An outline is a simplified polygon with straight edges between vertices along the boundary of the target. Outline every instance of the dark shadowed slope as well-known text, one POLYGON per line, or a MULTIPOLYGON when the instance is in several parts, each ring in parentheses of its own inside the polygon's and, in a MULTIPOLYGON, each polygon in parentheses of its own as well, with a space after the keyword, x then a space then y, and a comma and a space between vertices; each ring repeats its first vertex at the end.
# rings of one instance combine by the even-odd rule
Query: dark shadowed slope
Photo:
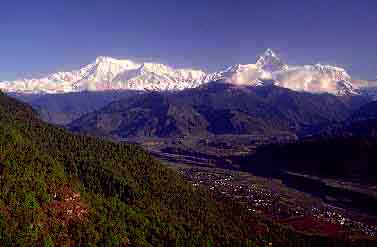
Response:
POLYGON ((357 110, 348 118, 346 120, 339 123, 327 126, 319 131, 316 135, 323 136, 329 136, 327 137, 336 136, 354 136, 373 137, 377 137, 377 102, 374 101, 364 105, 357 110))
POLYGON ((136 137, 180 137, 190 135, 197 136, 230 134, 234 135, 257 134, 273 135, 277 133, 286 132, 294 134, 300 134, 310 130, 314 126, 323 125, 344 120, 349 116, 351 112, 368 100, 361 97, 338 97, 327 94, 313 94, 297 92, 282 88, 272 86, 256 87, 236 87, 228 84, 218 83, 211 83, 199 88, 173 93, 153 93, 140 95, 133 98, 112 103, 98 111, 86 115, 70 124, 69 128, 74 131, 89 133, 95 135, 121 138, 136 137))
POLYGON ((375 175, 377 171, 377 140, 373 138, 363 137, 337 137, 327 138, 317 137, 317 138, 300 141, 299 142, 281 145, 270 145, 259 149, 256 154, 249 157, 248 162, 244 162, 244 169, 258 169, 268 171, 290 171, 322 177, 340 179, 359 182, 367 184, 377 185, 377 178, 375 175))
POLYGON ((113 101, 116 101, 121 99, 125 99, 134 95, 140 94, 140 92, 132 91, 107 91, 103 92, 85 92, 61 94, 41 94, 37 95, 31 94, 9 94, 11 96, 28 103, 37 111, 44 121, 58 125, 65 125, 76 119, 77 119, 84 115, 95 111, 103 107, 113 101))

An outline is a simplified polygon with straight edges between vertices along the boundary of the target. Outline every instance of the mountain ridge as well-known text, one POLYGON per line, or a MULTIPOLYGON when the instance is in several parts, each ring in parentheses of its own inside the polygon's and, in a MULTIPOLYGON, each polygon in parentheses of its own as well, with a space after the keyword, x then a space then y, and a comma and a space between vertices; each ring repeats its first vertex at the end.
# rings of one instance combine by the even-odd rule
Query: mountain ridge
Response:
POLYGON ((359 94, 356 86, 352 84, 352 78, 343 68, 327 65, 316 64, 314 65, 292 66, 284 63, 271 49, 267 49, 263 55, 259 56, 254 64, 237 64, 211 74, 199 69, 176 69, 163 64, 153 63, 137 63, 130 60, 122 60, 103 56, 97 57, 93 63, 89 64, 78 70, 54 73, 42 78, 0 82, 0 89, 8 92, 25 93, 64 93, 86 91, 129 90, 156 91, 174 91, 192 88, 214 81, 219 81, 239 85, 245 85, 264 86, 263 80, 271 80, 275 85, 298 91, 304 91, 316 93, 331 93, 336 95, 359 94))
POLYGON ((153 92, 114 102, 95 112, 85 115, 69 124, 68 128, 74 131, 92 133, 90 134, 123 138, 134 137, 156 137, 167 138, 183 136, 220 135, 226 134, 239 135, 281 133, 286 132, 294 135, 302 132, 308 127, 342 121, 347 118, 350 113, 364 103, 367 99, 345 96, 340 98, 330 94, 319 95, 294 91, 272 85, 261 87, 245 86, 241 87, 230 84, 212 82, 197 88, 176 92, 153 92))

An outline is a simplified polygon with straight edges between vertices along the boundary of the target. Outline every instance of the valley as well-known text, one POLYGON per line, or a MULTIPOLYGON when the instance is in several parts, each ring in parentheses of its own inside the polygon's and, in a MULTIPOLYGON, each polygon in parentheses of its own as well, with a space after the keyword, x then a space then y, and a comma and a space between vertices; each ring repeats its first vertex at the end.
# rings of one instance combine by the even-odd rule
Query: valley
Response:
POLYGON ((177 169, 180 174, 195 186, 203 186, 219 196, 245 204, 250 211, 260 214, 270 219, 293 227, 298 230, 308 232, 334 235, 353 234, 359 237, 363 235, 375 237, 377 233, 377 217, 373 217, 350 210, 346 210, 342 208, 333 205, 309 194, 305 192, 305 185, 301 183, 300 189, 301 191, 293 189, 291 185, 278 179, 271 179, 253 176, 252 174, 228 170, 188 166, 173 164, 173 169, 177 169))
POLYGON ((361 183, 357 181, 351 182, 340 179, 327 179, 286 171, 280 172, 273 169, 263 172, 256 170, 245 171, 245 166, 239 163, 243 156, 257 152, 258 147, 270 144, 295 142, 297 140, 287 135, 270 137, 255 136, 224 136, 209 137, 199 140, 192 137, 177 139, 131 139, 126 141, 139 145, 147 150, 154 156, 173 169, 178 171, 184 178, 195 186, 201 186, 214 193, 219 197, 245 204, 249 210, 269 219, 291 226, 298 230, 315 233, 328 234, 339 236, 343 234, 351 234, 357 236, 364 236, 375 237, 377 233, 377 187, 361 183))

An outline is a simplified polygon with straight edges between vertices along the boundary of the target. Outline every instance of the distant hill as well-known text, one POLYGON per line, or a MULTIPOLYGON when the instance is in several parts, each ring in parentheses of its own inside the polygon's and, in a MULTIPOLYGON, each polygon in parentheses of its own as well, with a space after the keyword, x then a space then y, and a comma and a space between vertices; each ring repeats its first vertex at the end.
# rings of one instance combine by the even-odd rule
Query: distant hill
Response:
POLYGON ((285 171, 291 171, 324 178, 331 178, 351 181, 355 181, 368 184, 377 185, 377 180, 375 174, 377 170, 377 102, 373 101, 362 106, 356 110, 345 120, 325 127, 318 131, 295 142, 286 144, 273 144, 260 147, 255 154, 242 158, 243 168, 247 170, 251 170, 255 169, 262 172, 266 171, 270 173, 285 171), (251 162, 254 166, 248 166, 251 162))
POLYGON ((142 94, 134 97, 112 103, 98 111, 88 114, 69 124, 68 128, 74 131, 87 133, 99 136, 109 136, 118 138, 141 137, 154 137, 169 138, 174 137, 233 134, 231 135, 256 134, 272 135, 277 133, 286 132, 293 134, 301 134, 318 125, 324 125, 334 122, 339 122, 348 118, 353 111, 368 101, 367 99, 359 96, 347 96, 339 97, 328 94, 314 94, 298 92, 275 86, 251 87, 243 87, 217 82, 213 82, 195 89, 186 90, 179 92, 142 94))
POLYGON ((377 101, 374 101, 364 105, 359 109, 352 114, 351 119, 354 120, 361 120, 372 119, 376 119, 377 117, 377 101))
POLYGON ((36 110, 43 120, 56 125, 66 125, 84 115, 95 111, 103 107, 111 102, 130 97, 140 93, 136 91, 106 91, 102 92, 83 92, 77 93, 55 94, 9 94, 13 97, 30 104, 36 110))
POLYGON ((373 206, 377 201, 376 187, 377 179, 375 175, 377 170, 377 102, 373 101, 362 106, 344 121, 326 126, 318 132, 294 142, 283 144, 272 144, 259 147, 254 154, 242 157, 236 157, 235 162, 241 165, 241 169, 274 177, 278 177, 292 184, 301 190, 305 190, 320 196, 326 195, 325 199, 331 197, 334 204, 334 198, 336 198, 347 206, 351 205, 358 210, 365 210, 376 216, 377 212, 373 206))
POLYGON ((339 123, 327 126, 319 131, 318 133, 315 133, 315 135, 332 137, 330 136, 356 136, 373 137, 377 137, 377 102, 375 101, 369 103, 362 106, 357 110, 347 119, 339 123))

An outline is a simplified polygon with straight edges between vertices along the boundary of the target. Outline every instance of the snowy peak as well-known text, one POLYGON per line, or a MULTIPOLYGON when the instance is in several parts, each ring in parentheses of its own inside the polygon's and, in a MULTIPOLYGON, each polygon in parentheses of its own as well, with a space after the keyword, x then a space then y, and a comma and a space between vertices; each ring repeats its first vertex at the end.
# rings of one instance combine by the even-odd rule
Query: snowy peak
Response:
POLYGON ((258 58, 256 64, 262 65, 262 66, 268 61, 273 61, 277 60, 280 61, 280 59, 272 49, 268 48, 262 55, 258 56, 258 58))
POLYGON ((261 81, 259 79, 265 77, 265 72, 260 67, 255 64, 248 64, 246 65, 238 64, 229 67, 222 71, 211 74, 207 76, 206 80, 207 82, 214 81, 222 81, 228 83, 239 85, 259 85, 261 81))
POLYGON ((0 82, 0 89, 8 92, 29 93, 61 93, 87 91, 122 90, 153 90, 157 91, 178 90, 197 87, 205 83, 216 81, 238 85, 253 86, 264 86, 266 81, 275 85, 299 91, 305 91, 315 93, 331 93, 336 95, 357 94, 359 89, 351 83, 353 78, 342 68, 323 64, 293 66, 285 64, 279 56, 271 49, 267 49, 257 60, 254 64, 237 64, 220 71, 208 74, 202 70, 194 69, 176 69, 166 65, 157 63, 138 63, 131 60, 124 60, 103 56, 97 57, 93 62, 75 71, 54 73, 42 78, 0 82))
POLYGON ((116 66, 126 68, 134 68, 138 66, 140 66, 140 64, 138 64, 131 60, 120 59, 116 59, 111 57, 101 56, 100 56, 95 59, 94 63, 90 64, 91 65, 95 64, 97 66, 101 67, 116 66))
POLYGON ((337 82, 337 92, 334 94, 339 95, 353 95, 360 94, 360 90, 355 87, 350 81, 349 81, 342 80, 337 82))
POLYGON ((351 76, 347 73, 345 69, 342 68, 329 65, 315 64, 312 68, 313 70, 318 72, 322 74, 323 75, 325 75, 336 81, 340 81, 344 80, 345 81, 349 81, 351 80, 351 76))
POLYGON ((263 55, 259 56, 255 64, 237 64, 229 67, 222 71, 209 75, 209 80, 220 80, 228 83, 232 83, 238 85, 261 85, 263 80, 269 80, 273 79, 272 72, 284 70, 288 68, 275 53, 271 49, 267 49, 263 55))
POLYGON ((318 64, 312 65, 294 66, 290 66, 284 63, 271 49, 267 49, 263 55, 259 56, 255 64, 240 65, 240 64, 235 65, 228 68, 223 71, 212 74, 209 78, 219 80, 237 85, 259 86, 264 85, 263 81, 272 81, 274 85, 283 87, 298 91, 303 91, 315 93, 329 93, 339 95, 357 94, 358 92, 357 88, 351 83, 352 80, 350 75, 343 68, 327 65, 318 64))
POLYGON ((273 72, 286 69, 288 66, 282 62, 282 61, 276 54, 272 49, 267 49, 263 55, 258 57, 256 64, 258 66, 264 70, 268 72, 273 72))
POLYGON ((119 62, 117 60, 110 57, 102 56, 100 56, 95 59, 95 64, 110 63, 115 63, 119 62))
POLYGON ((265 51, 264 56, 267 57, 276 57, 277 59, 277 56, 275 52, 270 48, 269 48, 265 51))
POLYGON ((289 66, 287 69, 273 73, 273 78, 277 83, 277 85, 299 91, 305 91, 315 93, 329 93, 337 95, 352 94, 358 93, 356 89, 351 82, 351 78, 345 70, 341 68, 328 65, 315 64, 317 65, 289 66))
POLYGON ((152 90, 157 91, 178 90, 182 90, 186 88, 190 88, 197 87, 204 83, 204 80, 206 76, 206 73, 200 70, 188 69, 175 69, 163 64, 148 63, 144 63, 134 70, 129 70, 119 74, 113 81, 114 85, 118 85, 121 89, 138 90, 152 90))
POLYGON ((90 64, 81 69, 81 74, 84 75, 82 79, 83 80, 104 81, 108 82, 114 79, 118 74, 123 72, 127 70, 132 70, 138 68, 140 65, 130 60, 120 60, 109 57, 100 56, 96 58, 95 63, 90 64))
POLYGON ((206 77, 206 73, 200 70, 184 69, 175 69, 162 64, 148 63, 139 64, 130 60, 121 60, 105 56, 101 56, 96 58, 94 62, 85 66, 81 69, 69 72, 60 72, 49 75, 43 78, 33 79, 28 79, 5 82, 0 82, 0 89, 10 92, 29 93, 62 93, 84 91, 125 90, 155 90, 159 91, 168 90, 181 90, 194 87, 201 85, 206 77))

